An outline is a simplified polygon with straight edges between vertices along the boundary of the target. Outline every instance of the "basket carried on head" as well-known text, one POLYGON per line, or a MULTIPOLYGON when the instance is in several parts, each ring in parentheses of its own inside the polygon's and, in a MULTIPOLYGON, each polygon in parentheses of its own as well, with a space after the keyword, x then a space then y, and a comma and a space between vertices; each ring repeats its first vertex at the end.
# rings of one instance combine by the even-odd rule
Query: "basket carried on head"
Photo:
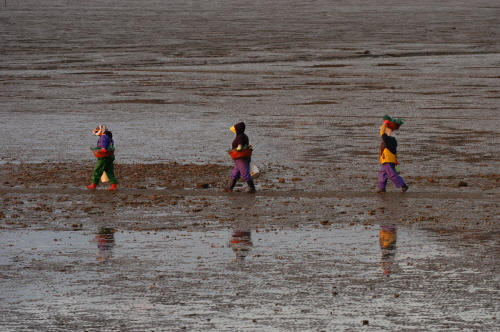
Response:
POLYGON ((394 130, 398 130, 403 123, 404 125, 404 123, 403 119, 399 118, 391 118, 390 116, 386 115, 385 115, 382 117, 387 128, 394 130))
POLYGON ((228 151, 228 152, 232 159, 247 159, 251 157, 253 150, 250 148, 240 149, 239 151, 235 149, 228 151))
POLYGON ((101 148, 91 148, 91 150, 96 158, 101 158, 110 157, 114 155, 115 150, 108 150, 105 152, 101 152, 101 148))

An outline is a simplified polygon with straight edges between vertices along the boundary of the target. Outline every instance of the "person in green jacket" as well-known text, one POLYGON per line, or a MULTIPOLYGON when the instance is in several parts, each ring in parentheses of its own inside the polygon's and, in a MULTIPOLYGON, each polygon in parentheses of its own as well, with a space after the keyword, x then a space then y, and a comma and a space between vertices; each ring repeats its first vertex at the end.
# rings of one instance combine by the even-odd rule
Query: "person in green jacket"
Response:
MULTIPOLYGON (((117 181, 114 174, 114 162, 115 158, 113 154, 110 156, 103 157, 99 157, 93 173, 92 179, 92 183, 88 186, 86 188, 91 190, 95 190, 103 173, 105 171, 111 185, 107 190, 117 190, 117 181)), ((102 125, 93 130, 93 134, 99 136, 99 139, 97 143, 97 149, 101 149, 98 151, 103 154, 111 154, 110 151, 114 151, 114 142, 112 138, 112 133, 104 126, 102 125)))

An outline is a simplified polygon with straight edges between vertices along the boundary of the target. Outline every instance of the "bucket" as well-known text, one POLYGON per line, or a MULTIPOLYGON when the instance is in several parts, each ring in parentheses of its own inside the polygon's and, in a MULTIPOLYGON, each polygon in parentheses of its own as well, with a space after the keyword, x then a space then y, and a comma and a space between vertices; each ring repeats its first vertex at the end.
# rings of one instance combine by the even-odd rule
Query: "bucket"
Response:
POLYGON ((101 175, 100 181, 104 183, 109 182, 109 179, 106 173, 107 172, 103 172, 102 177, 101 175))
POLYGON ((258 168, 254 162, 250 162, 250 174, 252 177, 252 179, 256 179, 260 176, 260 172, 258 168))

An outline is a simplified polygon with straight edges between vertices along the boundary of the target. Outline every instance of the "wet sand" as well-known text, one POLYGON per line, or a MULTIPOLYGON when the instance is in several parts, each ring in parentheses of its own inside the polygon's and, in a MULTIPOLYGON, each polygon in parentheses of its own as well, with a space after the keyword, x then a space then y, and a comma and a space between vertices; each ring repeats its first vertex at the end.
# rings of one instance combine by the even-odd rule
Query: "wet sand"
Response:
POLYGON ((288 1, 135 1, 51 1, 7 1, 0 10, 0 113, 0 176, 1 302, 0 325, 3 331, 344 331, 497 331, 500 298, 497 257, 500 251, 498 224, 500 184, 498 148, 500 121, 498 117, 500 8, 496 1, 369 1, 309 1, 292 4, 288 1), (391 183, 386 195, 376 195, 378 130, 383 114, 406 119, 398 135, 402 175, 411 187, 403 196, 391 183), (244 193, 244 183, 239 183, 234 193, 221 193, 232 165, 226 152, 234 135, 227 128, 243 120, 255 150, 253 158, 262 171, 255 196, 244 193), (110 193, 102 183, 96 192, 82 189, 88 184, 95 159, 87 149, 97 141, 90 131, 101 123, 113 130, 117 151, 116 167, 120 190, 110 193))

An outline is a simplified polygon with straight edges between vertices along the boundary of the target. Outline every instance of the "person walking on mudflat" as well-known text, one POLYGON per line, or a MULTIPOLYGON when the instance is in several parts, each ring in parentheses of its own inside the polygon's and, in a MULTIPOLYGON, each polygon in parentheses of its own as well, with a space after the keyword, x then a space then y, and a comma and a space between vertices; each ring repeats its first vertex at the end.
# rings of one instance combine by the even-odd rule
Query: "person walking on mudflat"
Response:
POLYGON ((229 152, 233 160, 235 165, 231 173, 230 178, 231 179, 229 185, 223 189, 226 192, 232 192, 237 182, 240 177, 247 182, 249 189, 246 193, 255 193, 256 191, 253 179, 250 173, 250 167, 252 148, 249 143, 249 139, 245 133, 245 124, 241 121, 229 129, 236 134, 236 137, 232 143, 232 148, 229 152))
POLYGON ((386 193, 386 185, 389 178, 397 188, 401 188, 401 193, 405 193, 409 188, 409 187, 398 173, 397 168, 397 141, 395 137, 393 137, 394 131, 399 129, 399 128, 403 123, 403 119, 393 119, 387 115, 383 115, 384 123, 380 128, 380 133, 382 140, 380 145, 379 158, 381 166, 378 178, 378 189, 375 193, 386 193))
POLYGON ((92 133, 100 137, 97 143, 97 148, 92 148, 94 155, 98 158, 96 166, 95 166, 92 178, 92 183, 85 188, 92 190, 95 190, 103 173, 105 171, 111 185, 107 190, 117 190, 117 181, 114 174, 114 142, 112 138, 112 134, 105 126, 101 125, 94 129, 92 133))

